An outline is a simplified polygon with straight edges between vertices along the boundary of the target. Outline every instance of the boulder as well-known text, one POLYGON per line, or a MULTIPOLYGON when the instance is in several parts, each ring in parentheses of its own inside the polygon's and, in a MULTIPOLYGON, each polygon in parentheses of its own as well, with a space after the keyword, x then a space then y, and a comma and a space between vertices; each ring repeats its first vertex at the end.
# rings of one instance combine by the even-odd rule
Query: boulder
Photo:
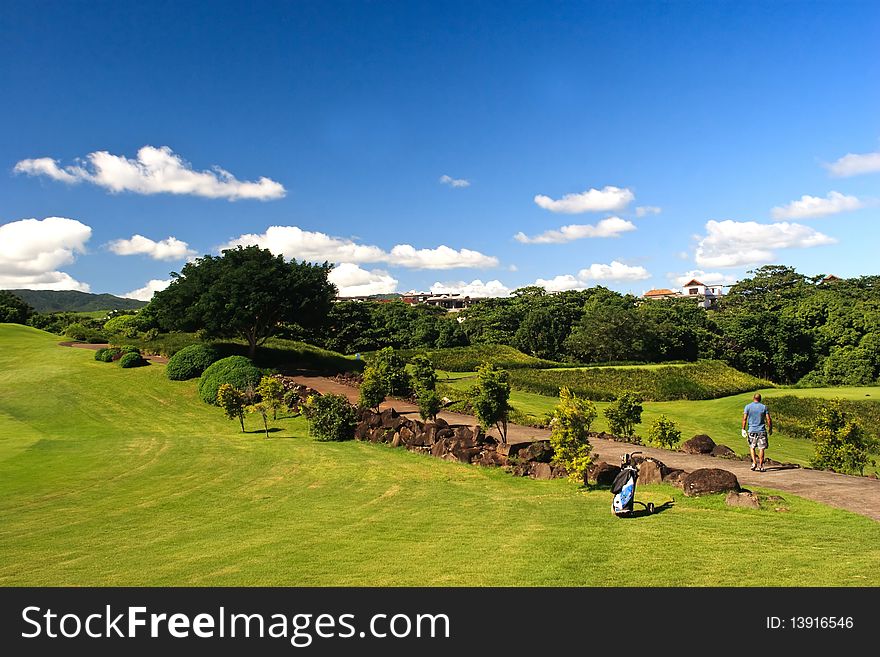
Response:
POLYGON ((735 451, 729 447, 722 444, 718 444, 713 448, 711 452, 711 456, 720 458, 724 458, 737 459, 738 457, 735 451))
POLYGON ((434 424, 439 428, 444 428, 449 426, 447 421, 442 418, 438 417, 434 419, 434 424))
POLYGON ((396 448, 406 443, 403 440, 400 432, 396 432, 393 437, 391 444, 392 447, 396 448))
POLYGON ((613 483, 614 479, 619 473, 621 469, 619 466, 614 465, 601 461, 592 465, 588 471, 588 479, 601 486, 607 485, 609 486, 613 483))
POLYGON ((367 439, 371 428, 367 419, 361 421, 356 425, 355 434, 355 438, 362 441, 367 439))
POLYGON ((532 443, 532 441, 520 441, 522 442, 509 443, 511 442, 498 445, 497 450, 506 456, 515 456, 521 450, 529 447, 532 443))
POLYGON ((381 426, 392 428, 396 428, 394 421, 400 417, 399 413, 393 408, 389 408, 384 410, 379 414, 379 418, 381 426))
POLYGON ((548 440, 532 441, 529 446, 524 449, 520 449, 516 456, 524 461, 533 461, 541 463, 549 463, 554 454, 553 450, 548 440))
POLYGON ((501 467, 508 464, 508 460, 506 456, 494 450, 486 450, 481 453, 480 458, 475 462, 480 465, 487 467, 501 467))
POLYGON ((393 444, 393 446, 398 447, 401 443, 406 444, 410 444, 413 440, 415 435, 412 429, 407 426, 401 426, 399 430, 394 437, 398 444, 393 444))
POLYGON ((638 468, 639 473, 638 480, 638 484, 646 484, 661 483, 663 479, 663 473, 664 469, 668 470, 665 465, 660 462, 653 459, 644 459, 639 463, 638 468))
POLYGON ((435 457, 442 457, 448 453, 450 449, 450 445, 448 439, 442 439, 435 441, 431 449, 431 454, 435 457))
POLYGON ((531 473, 532 477, 539 480, 548 480, 552 478, 552 468, 548 463, 542 462, 537 462, 532 464, 531 473))
POLYGON ((740 488, 737 478, 732 472, 716 468, 703 468, 694 471, 685 477, 683 483, 683 490, 686 496, 694 496, 731 491, 739 492, 740 488))
POLYGON ((760 504, 758 496, 749 491, 745 491, 737 492, 732 490, 727 493, 725 500, 726 505, 734 507, 750 508, 755 509, 760 509, 760 504))
POLYGON ((551 465, 551 479, 566 478, 568 475, 568 471, 564 466, 558 465, 551 465))
POLYGON ((669 470, 663 478, 663 482, 665 482, 683 489, 683 482, 688 474, 685 470, 678 469, 669 470))
POLYGON ((717 444, 706 434, 700 434, 683 443, 681 447, 682 451, 688 454, 710 454, 717 444))

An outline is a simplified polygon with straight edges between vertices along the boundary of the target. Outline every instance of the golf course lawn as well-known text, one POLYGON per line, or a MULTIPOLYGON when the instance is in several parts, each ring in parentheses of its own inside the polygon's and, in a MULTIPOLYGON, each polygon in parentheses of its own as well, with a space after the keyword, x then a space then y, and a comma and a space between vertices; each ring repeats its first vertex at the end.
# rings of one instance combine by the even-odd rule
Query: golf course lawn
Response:
POLYGON ((668 485, 640 487, 637 499, 675 505, 653 516, 623 520, 611 516, 608 490, 586 491, 567 481, 541 482, 371 444, 315 442, 308 437, 306 423, 300 418, 279 418, 269 440, 259 431, 257 418, 248 417, 248 433, 196 398, 196 382, 169 382, 160 364, 129 370, 94 361, 92 351, 57 346, 59 337, 18 325, 0 325, 0 585, 638 585, 712 585, 733 586, 880 585, 880 522, 784 494, 787 512, 727 508, 721 495, 690 500, 668 485))

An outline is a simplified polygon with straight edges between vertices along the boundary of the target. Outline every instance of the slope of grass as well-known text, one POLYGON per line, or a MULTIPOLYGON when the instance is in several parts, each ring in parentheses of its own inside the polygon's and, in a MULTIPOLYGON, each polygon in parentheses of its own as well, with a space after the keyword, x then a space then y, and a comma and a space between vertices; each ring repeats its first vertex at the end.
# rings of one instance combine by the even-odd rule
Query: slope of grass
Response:
POLYGON ((217 409, 198 402, 194 382, 168 382, 160 365, 127 370, 94 361, 90 351, 57 347, 57 337, 24 327, 0 325, 0 585, 632 585, 880 585, 880 523, 785 494, 788 513, 727 508, 720 497, 691 500, 666 485, 640 487, 639 498, 659 504, 673 499, 675 506, 654 516, 622 521, 611 516, 608 491, 583 491, 566 481, 542 482, 512 477, 500 471, 451 463, 382 446, 352 442, 329 444, 309 440, 301 418, 280 418, 269 441, 257 432, 258 422, 250 417, 245 435, 217 409), (743 545, 761 545, 761 560, 743 545))
MULTIPOLYGON (((418 355, 426 355, 433 363, 436 369, 446 372, 472 372, 485 361, 506 369, 539 368, 550 368, 563 366, 562 364, 530 356, 510 346, 493 344, 481 345, 435 349, 413 349, 396 351, 406 360, 418 355)), ((368 352, 361 355, 368 361, 374 352, 368 352)))

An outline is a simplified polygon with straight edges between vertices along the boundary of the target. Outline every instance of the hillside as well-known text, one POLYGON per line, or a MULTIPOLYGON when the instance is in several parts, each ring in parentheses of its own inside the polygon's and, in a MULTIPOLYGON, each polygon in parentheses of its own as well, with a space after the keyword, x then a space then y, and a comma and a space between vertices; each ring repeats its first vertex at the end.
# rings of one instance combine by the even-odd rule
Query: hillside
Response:
POLYGON ((125 298, 118 297, 110 294, 94 294, 71 290, 58 291, 47 290, 14 289, 9 291, 19 297, 38 312, 46 313, 53 312, 76 312, 118 310, 136 310, 146 305, 146 302, 125 298))

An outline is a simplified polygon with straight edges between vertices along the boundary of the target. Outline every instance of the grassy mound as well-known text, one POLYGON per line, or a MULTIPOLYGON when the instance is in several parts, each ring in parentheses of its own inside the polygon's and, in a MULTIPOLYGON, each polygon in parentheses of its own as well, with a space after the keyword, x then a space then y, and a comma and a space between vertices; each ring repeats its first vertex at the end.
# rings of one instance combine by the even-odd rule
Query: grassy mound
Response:
POLYGON ((666 401, 679 399, 694 400, 713 399, 762 388, 773 387, 771 383, 741 372, 719 361, 701 361, 691 364, 665 366, 649 368, 615 368, 611 367, 568 369, 520 369, 511 371, 510 378, 512 387, 519 390, 556 397, 560 388, 566 386, 579 395, 593 400, 604 401, 613 400, 621 391, 633 391, 643 396, 646 401, 666 401))
MULTIPOLYGON (((419 349, 401 350, 397 352, 407 361, 417 355, 427 355, 438 370, 457 372, 467 372, 476 370, 482 363, 487 362, 509 370, 524 368, 549 368, 562 366, 563 364, 532 357, 512 347, 504 345, 470 345, 472 346, 437 349, 419 349)), ((361 355, 368 361, 373 351, 361 355)))
MULTIPOLYGON (((827 399, 789 395, 773 396, 764 397, 764 402, 770 407, 773 420, 774 429, 798 438, 811 439, 811 428, 815 421, 818 410, 827 399)), ((847 415, 856 421, 875 441, 880 440, 880 400, 855 400, 841 399, 840 403, 847 415)))

